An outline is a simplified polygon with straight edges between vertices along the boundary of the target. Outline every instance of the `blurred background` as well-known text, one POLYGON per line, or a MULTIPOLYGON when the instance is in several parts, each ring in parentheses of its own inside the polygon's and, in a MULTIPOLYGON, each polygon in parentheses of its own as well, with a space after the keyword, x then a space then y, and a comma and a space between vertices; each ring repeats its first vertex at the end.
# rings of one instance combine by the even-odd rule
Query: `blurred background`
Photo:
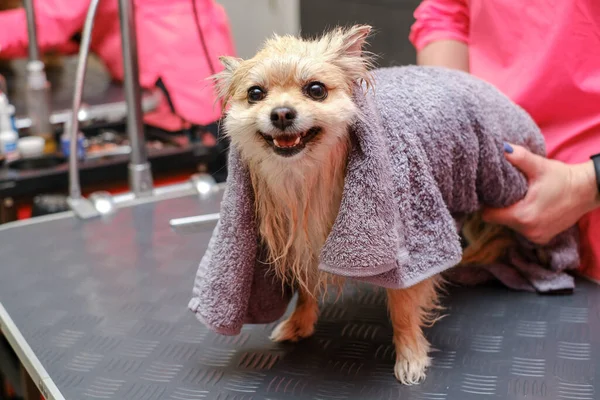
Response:
MULTIPOLYGON (((193 173, 208 172, 219 182, 226 178, 226 141, 222 140, 219 124, 221 111, 207 78, 220 68, 218 55, 236 55, 243 58, 251 57, 272 33, 314 36, 337 24, 368 23, 376 27, 369 49, 379 55, 379 66, 415 63, 415 52, 407 37, 419 0, 390 1, 332 0, 176 0, 170 2, 136 1, 137 36, 145 143, 156 187, 186 181, 193 173)), ((0 223, 67 210, 69 138, 67 134, 75 90, 77 62, 89 1, 71 0, 2 0, 0 4, 0 88, 0 185, 0 223), (32 4, 36 23, 37 49, 31 47, 26 4, 32 4), (32 54, 32 50, 38 50, 38 62, 32 54)), ((132 152, 127 133, 127 112, 123 82, 123 58, 121 54, 117 0, 100 1, 94 25, 79 116, 77 151, 83 195, 102 190, 116 195, 129 190, 127 165, 132 152)))
POLYGON ((356 23, 366 23, 375 27, 375 31, 370 41, 370 50, 380 56, 379 62, 380 66, 403 65, 415 62, 415 50, 408 40, 410 28, 414 21, 413 14, 421 0, 329 0, 325 1, 315 0, 218 0, 226 9, 230 18, 236 46, 240 57, 251 57, 263 41, 271 32, 297 34, 305 36, 314 36, 335 25, 350 25, 356 23))

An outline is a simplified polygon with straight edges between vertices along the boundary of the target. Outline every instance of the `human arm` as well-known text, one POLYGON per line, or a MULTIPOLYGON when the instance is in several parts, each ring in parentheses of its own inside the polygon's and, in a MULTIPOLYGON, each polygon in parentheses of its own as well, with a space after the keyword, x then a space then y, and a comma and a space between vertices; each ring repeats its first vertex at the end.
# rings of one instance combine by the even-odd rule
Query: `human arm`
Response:
POLYGON ((525 197, 520 201, 509 207, 501 209, 485 209, 482 217, 486 222, 504 225, 520 233, 534 243, 544 244, 563 231, 576 224, 581 217, 596 208, 600 207, 600 194, 598 190, 593 162, 589 161, 579 164, 570 165, 536 155, 519 146, 508 145, 506 155, 507 160, 524 173, 529 183, 529 188, 525 197))
POLYGON ((411 28, 409 39, 417 51, 417 64, 422 65, 441 66, 469 72, 469 52, 468 48, 469 26, 469 12, 467 0, 424 0, 414 12, 415 22, 411 28))
POLYGON ((468 47, 465 43, 453 40, 440 40, 432 42, 424 47, 421 51, 417 52, 417 64, 425 66, 434 66, 445 67, 469 72, 469 58, 468 47))
MULTIPOLYGON (((42 53, 54 49, 63 48, 73 35, 82 29, 89 1, 67 0, 38 0, 34 2, 36 18, 38 45, 42 53)), ((0 58, 13 58, 26 56, 28 45, 27 25, 25 12, 23 8, 0 12, 0 54, 0 58)))

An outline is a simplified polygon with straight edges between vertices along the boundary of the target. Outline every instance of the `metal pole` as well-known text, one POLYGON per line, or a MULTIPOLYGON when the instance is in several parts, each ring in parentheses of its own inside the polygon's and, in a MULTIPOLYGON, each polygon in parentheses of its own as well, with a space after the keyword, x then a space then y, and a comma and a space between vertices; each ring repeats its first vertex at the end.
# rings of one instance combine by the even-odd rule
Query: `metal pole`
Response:
POLYGON ((69 194, 72 199, 82 198, 79 177, 77 154, 77 146, 79 127, 79 120, 78 116, 81 105, 88 58, 92 33, 99 0, 92 0, 87 13, 82 34, 75 80, 75 85, 70 123, 65 126, 70 130, 67 132, 70 141, 69 160, 69 194))
POLYGON ((28 39, 28 55, 29 59, 27 65, 26 107, 28 116, 31 122, 30 134, 39 135, 45 139, 45 152, 55 152, 55 142, 51 134, 50 116, 51 112, 50 89, 50 84, 47 79, 44 65, 40 58, 37 36, 37 28, 34 4, 34 0, 23 0, 26 16, 28 39))
POLYGON ((137 197, 152 195, 153 185, 150 165, 148 161, 143 126, 141 103, 141 92, 139 80, 138 54, 137 50, 135 16, 135 11, 132 0, 119 0, 119 8, 122 42, 125 92, 128 112, 127 119, 127 130, 132 151, 129 166, 129 182, 131 190, 137 197))
POLYGON ((27 27, 28 35, 28 51, 29 61, 34 61, 39 60, 39 51, 37 37, 37 31, 35 13, 34 7, 33 0, 23 0, 23 4, 26 12, 27 27))
POLYGON ((83 91, 90 45, 96 12, 100 0, 91 0, 90 5, 87 12, 82 35, 75 80, 75 85, 71 115, 69 123, 65 125, 70 142, 69 167, 69 197, 66 199, 70 207, 78 217, 85 219, 96 217, 100 215, 91 202, 82 197, 80 185, 77 155, 77 146, 79 127, 79 120, 78 116, 82 101, 83 91))

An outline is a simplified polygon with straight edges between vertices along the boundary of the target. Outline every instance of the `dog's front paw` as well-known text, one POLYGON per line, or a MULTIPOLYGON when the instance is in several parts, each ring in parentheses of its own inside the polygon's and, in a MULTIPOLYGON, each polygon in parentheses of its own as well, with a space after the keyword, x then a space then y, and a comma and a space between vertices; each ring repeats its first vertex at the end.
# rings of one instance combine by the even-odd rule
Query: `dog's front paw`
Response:
POLYGON ((296 342, 300 340, 311 336, 314 332, 314 323, 296 318, 291 318, 282 322, 275 328, 270 337, 270 339, 276 342, 286 342, 284 341, 296 342))
POLYGON ((426 377, 426 369, 431 365, 431 360, 428 356, 426 351, 419 354, 406 347, 397 353, 396 363, 394 369, 394 373, 397 380, 403 384, 408 385, 413 385, 421 383, 426 377))

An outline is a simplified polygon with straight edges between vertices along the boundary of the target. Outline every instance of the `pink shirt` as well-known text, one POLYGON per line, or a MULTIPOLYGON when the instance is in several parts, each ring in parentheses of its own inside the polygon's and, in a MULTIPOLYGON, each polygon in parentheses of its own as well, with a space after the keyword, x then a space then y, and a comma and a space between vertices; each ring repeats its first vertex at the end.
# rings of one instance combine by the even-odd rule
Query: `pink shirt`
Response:
MULTIPOLYGON (((140 77, 142 87, 153 87, 160 77, 170 93, 177 115, 189 122, 200 124, 208 124, 219 119, 221 112, 219 105, 215 103, 214 85, 206 79, 211 75, 209 61, 218 73, 222 68, 218 58, 222 55, 234 55, 234 47, 228 19, 223 8, 213 0, 195 0, 200 24, 210 56, 210 61, 205 58, 194 19, 191 0, 135 0, 140 77)), ((82 31, 89 1, 79 0, 36 0, 35 5, 38 30, 38 40, 41 51, 55 50, 71 52, 77 49, 70 41, 73 35, 82 31)), ((104 0, 99 3, 92 39, 91 50, 102 59, 112 77, 118 80, 123 80, 123 70, 117 0, 104 0)), ((0 58, 26 57, 28 42, 25 13, 23 9, 0 12, 0 58)), ((177 128, 181 120, 170 115, 164 102, 158 113, 147 117, 156 125, 167 128, 177 128)))
MULTIPOLYGON (((540 127, 546 139, 549 157, 569 163, 579 163, 589 160, 590 155, 600 152, 600 0, 533 0, 522 2, 511 0, 424 0, 414 13, 416 20, 411 30, 410 39, 418 51, 438 39, 453 39, 469 44, 470 72, 496 86, 529 113, 540 127)), ((587 274, 600 281, 600 209, 585 216, 581 222, 583 266, 587 274)))

